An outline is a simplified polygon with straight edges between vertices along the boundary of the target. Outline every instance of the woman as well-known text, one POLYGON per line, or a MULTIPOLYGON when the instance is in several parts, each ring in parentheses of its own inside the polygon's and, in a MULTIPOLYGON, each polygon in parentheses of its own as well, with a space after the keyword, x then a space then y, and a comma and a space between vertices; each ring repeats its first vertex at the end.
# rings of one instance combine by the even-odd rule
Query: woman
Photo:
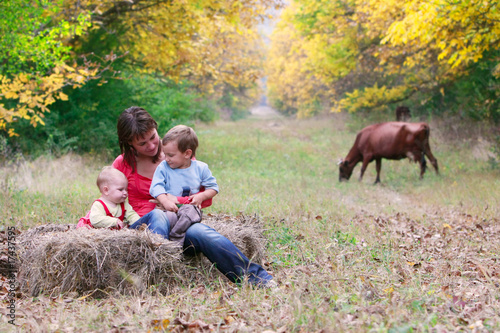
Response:
MULTIPOLYGON (((170 230, 169 217, 169 212, 164 212, 155 208, 156 204, 151 202, 152 198, 149 193, 151 182, 156 168, 165 157, 161 148, 160 139, 157 132, 157 122, 142 108, 133 106, 125 110, 119 117, 117 127, 119 142, 122 154, 113 162, 113 166, 124 173, 128 180, 129 202, 136 212, 141 216, 153 211, 147 223, 149 229, 167 238, 170 230)), ((202 252, 212 263, 216 264, 216 268, 233 282, 241 282, 246 276, 251 284, 261 287, 272 287, 276 285, 271 275, 259 265, 251 262, 233 243, 210 227, 201 223, 195 223, 186 232, 183 247, 185 253, 192 254, 202 252)), ((140 225, 132 225, 134 229, 140 225)))

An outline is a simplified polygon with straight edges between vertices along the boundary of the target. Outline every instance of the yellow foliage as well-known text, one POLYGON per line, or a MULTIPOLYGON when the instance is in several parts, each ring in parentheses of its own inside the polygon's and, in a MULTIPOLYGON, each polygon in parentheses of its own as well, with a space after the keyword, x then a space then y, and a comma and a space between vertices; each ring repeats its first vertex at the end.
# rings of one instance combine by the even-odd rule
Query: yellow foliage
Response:
MULTIPOLYGON (((453 73, 463 70, 463 66, 481 59, 483 54, 490 49, 498 47, 500 40, 500 13, 497 9, 497 2, 482 0, 462 2, 451 2, 444 0, 420 1, 416 0, 408 1, 401 1, 406 15, 399 20, 394 22, 389 28, 383 42, 395 46, 404 45, 408 49, 417 51, 426 55, 438 50, 437 61, 453 73)), ((407 66, 412 67, 418 63, 411 55, 407 61, 407 66)))
MULTIPOLYGON (((100 0, 63 0, 60 12, 47 14, 60 16, 52 18, 54 22, 72 17, 77 13, 88 12, 92 14, 93 29, 105 28, 111 32, 119 25, 120 41, 120 48, 113 52, 119 54, 126 54, 136 62, 142 64, 142 71, 161 73, 167 78, 177 81, 188 80, 195 83, 199 91, 217 96, 228 86, 237 89, 255 87, 256 80, 262 76, 262 45, 255 27, 266 16, 268 8, 279 7, 282 0, 249 0, 243 2, 239 0, 202 0, 192 1, 184 0, 162 1, 152 0, 130 1, 100 0)), ((34 74, 30 75, 24 73, 12 78, 1 78, 0 93, 0 101, 12 101, 4 105, 18 105, 10 108, 3 106, 0 110, 0 130, 7 130, 7 124, 21 118, 29 119, 33 125, 42 124, 43 112, 49 112, 48 106, 58 99, 67 100, 68 96, 61 92, 66 85, 77 89, 89 80, 98 78, 101 69, 97 65, 85 62, 85 67, 60 63, 49 75, 34 74)), ((117 57, 112 54, 104 60, 112 62, 117 57)), ((84 38, 71 41, 76 47, 84 38)), ((252 95, 256 90, 249 90, 252 95)), ((83 30, 76 34, 81 35, 83 30)))
POLYGON ((333 90, 324 89, 323 82, 329 79, 328 71, 334 71, 336 67, 328 67, 328 64, 320 68, 314 66, 315 62, 320 63, 326 61, 324 55, 319 51, 327 42, 324 35, 309 39, 302 37, 290 21, 300 8, 293 3, 282 12, 281 19, 271 37, 273 42, 268 55, 265 70, 268 79, 267 83, 268 95, 271 104, 287 113, 296 113, 299 118, 307 117, 314 113, 318 105, 329 103, 333 90))
MULTIPOLYGON (((301 0, 291 2, 285 10, 272 38, 272 53, 268 59, 269 91, 282 109, 293 109, 300 114, 307 114, 306 108, 319 97, 334 99, 332 111, 346 110, 352 112, 402 100, 414 91, 435 89, 439 92, 440 85, 464 74, 470 64, 481 60, 487 51, 497 49, 500 45, 500 12, 496 1, 481 0, 467 1, 431 0, 301 0), (361 81, 349 88, 343 96, 336 94, 336 85, 350 77, 371 76, 378 85, 361 81)), ((493 69, 496 76, 500 77, 500 64, 493 69)))
POLYGON ((142 70, 146 72, 159 72, 170 79, 178 81, 187 79, 199 85, 198 90, 213 94, 220 87, 226 85, 237 87, 249 87, 255 84, 256 79, 260 77, 262 73, 260 36, 256 33, 255 26, 268 14, 267 9, 280 6, 281 0, 224 0, 170 1, 144 0, 139 4, 122 2, 118 3, 114 0, 65 0, 66 13, 71 13, 75 8, 93 10, 95 21, 99 24, 108 24, 107 22, 99 23, 99 19, 104 20, 108 18, 105 14, 119 11, 120 30, 125 31, 120 37, 121 50, 115 50, 120 53, 128 52, 128 56, 143 65, 142 70))
POLYGON ((345 110, 349 112, 354 112, 363 109, 375 109, 382 105, 387 105, 388 102, 399 98, 407 93, 407 87, 403 86, 398 86, 390 88, 385 86, 379 87, 375 85, 372 87, 368 87, 363 90, 356 89, 351 93, 347 93, 346 97, 337 101, 332 109, 333 112, 340 112, 341 110, 345 110))
POLYGON ((42 77, 33 76, 25 73, 21 73, 13 78, 0 77, 0 96, 1 100, 16 100, 15 106, 10 108, 5 108, 5 104, 0 104, 0 130, 7 131, 9 136, 16 135, 12 128, 7 128, 8 124, 14 122, 18 119, 25 119, 30 120, 30 124, 36 127, 39 124, 44 125, 43 117, 45 112, 50 112, 47 106, 53 104, 57 99, 64 100, 68 100, 68 96, 61 91, 64 87, 70 85, 78 87, 90 80, 99 78, 98 73, 98 69, 99 65, 93 64, 94 68, 88 69, 80 68, 76 68, 66 65, 62 65, 55 68, 52 73, 42 77), (83 75, 76 73, 85 73, 83 75))

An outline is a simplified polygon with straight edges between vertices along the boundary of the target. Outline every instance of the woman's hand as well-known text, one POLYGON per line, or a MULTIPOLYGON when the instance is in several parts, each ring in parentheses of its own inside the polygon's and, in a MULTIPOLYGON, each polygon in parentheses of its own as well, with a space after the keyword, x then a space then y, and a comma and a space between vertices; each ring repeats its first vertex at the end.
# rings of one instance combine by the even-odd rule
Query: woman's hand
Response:
POLYGON ((157 206, 154 207, 157 209, 164 210, 164 208, 160 203, 158 200, 154 199, 150 199, 149 202, 153 203, 157 206))

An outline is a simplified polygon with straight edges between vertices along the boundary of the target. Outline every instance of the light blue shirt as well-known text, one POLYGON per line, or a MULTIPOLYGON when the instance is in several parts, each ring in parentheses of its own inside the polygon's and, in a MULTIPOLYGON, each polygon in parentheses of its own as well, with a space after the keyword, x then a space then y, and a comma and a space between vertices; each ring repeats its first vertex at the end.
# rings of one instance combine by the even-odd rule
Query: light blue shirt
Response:
POLYGON ((219 192, 218 186, 215 178, 212 174, 207 164, 197 160, 192 160, 190 167, 183 169, 172 169, 165 160, 161 162, 156 169, 151 183, 150 192, 151 196, 155 198, 161 194, 165 194, 167 193, 176 196, 182 196, 183 188, 189 187, 191 195, 198 193, 201 185, 207 189, 212 189, 219 192))

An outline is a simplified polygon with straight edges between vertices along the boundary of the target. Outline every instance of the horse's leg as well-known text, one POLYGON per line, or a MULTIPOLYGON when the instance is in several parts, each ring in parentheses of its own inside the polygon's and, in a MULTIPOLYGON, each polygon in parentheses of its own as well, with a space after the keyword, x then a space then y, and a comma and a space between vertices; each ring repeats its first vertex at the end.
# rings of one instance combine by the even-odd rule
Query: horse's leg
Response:
POLYGON ((424 152, 425 154, 429 159, 435 170, 438 175, 439 173, 439 171, 437 159, 434 157, 431 151, 428 141, 425 144, 425 148, 424 152))
POLYGON ((420 167, 420 179, 423 179, 423 176, 426 170, 426 163, 425 156, 423 150, 421 150, 421 146, 411 152, 408 156, 412 162, 419 163, 420 167))
POLYGON ((360 174, 359 181, 361 181, 363 177, 365 171, 367 167, 371 160, 371 159, 372 158, 364 156, 366 157, 363 157, 363 161, 360 174))
POLYGON ((376 170, 377 174, 375 184, 380 183, 380 179, 381 163, 382 159, 381 158, 377 158, 376 161, 376 170))

